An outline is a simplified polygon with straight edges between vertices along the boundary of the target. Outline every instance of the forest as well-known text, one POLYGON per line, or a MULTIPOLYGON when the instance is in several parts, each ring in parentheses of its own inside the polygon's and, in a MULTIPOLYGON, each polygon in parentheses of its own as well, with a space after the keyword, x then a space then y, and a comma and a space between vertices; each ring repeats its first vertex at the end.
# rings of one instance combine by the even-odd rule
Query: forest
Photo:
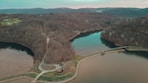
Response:
MULTIPOLYGON (((73 59, 76 54, 69 41, 82 33, 88 33, 94 31, 103 30, 102 37, 102 38, 120 45, 136 45, 141 46, 148 47, 147 43, 148 39, 148 33, 147 29, 148 23, 148 17, 144 17, 133 19, 129 19, 112 15, 101 13, 82 13, 78 12, 80 13, 69 13, 53 14, 55 13, 47 14, 38 14, 34 15, 30 14, 1 14, 0 17, 0 41, 3 42, 13 42, 26 46, 32 50, 34 54, 34 62, 40 62, 44 56, 47 49, 48 53, 47 51, 46 63, 56 63, 73 59), (4 19, 16 19, 20 21, 11 25, 7 26, 7 23, 4 26, 5 23, 4 19), (50 41, 48 47, 49 49, 45 48, 47 47, 46 39, 50 37, 50 41)), ((6 22, 12 22, 7 20, 6 20, 6 22)))
POLYGON ((113 27, 102 32, 102 38, 112 42, 119 46, 135 46, 148 48, 148 43, 147 45, 148 39, 148 16, 144 16, 146 17, 140 17, 135 19, 129 20, 125 20, 122 22, 118 24, 113 27))
MULTIPOLYGON (((32 50, 34 54, 34 62, 40 62, 44 56, 47 49, 46 39, 49 38, 50 38, 48 53, 46 58, 46 62, 49 63, 57 63, 63 61, 71 60, 76 55, 71 45, 70 44, 70 40, 81 33, 87 33, 87 32, 99 30, 109 28, 114 25, 120 23, 118 22, 122 19, 114 16, 101 13, 67 13, 65 14, 39 14, 35 15, 15 14, 9 14, 11 15, 5 14, 1 14, 0 17, 0 22, 3 22, 5 18, 6 19, 17 19, 21 21, 17 23, 12 25, 6 26, 8 25, 1 25, 5 23, 1 23, 0 28, 0 41, 5 42, 13 42, 26 46, 32 50)), ((9 23, 12 21, 5 21, 9 23)))

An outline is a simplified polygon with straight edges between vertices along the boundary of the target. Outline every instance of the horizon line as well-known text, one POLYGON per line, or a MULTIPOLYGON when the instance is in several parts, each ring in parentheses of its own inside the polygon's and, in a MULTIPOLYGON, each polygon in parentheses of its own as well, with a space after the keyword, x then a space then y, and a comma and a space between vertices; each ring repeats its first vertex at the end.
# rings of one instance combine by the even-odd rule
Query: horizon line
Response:
POLYGON ((45 8, 37 7, 33 7, 31 8, 3 8, 1 9, 0 7, 0 10, 15 9, 90 9, 103 8, 131 8, 144 9, 148 8, 148 7, 85 7, 79 8, 65 7, 59 7, 51 8, 53 7, 49 8, 45 8))

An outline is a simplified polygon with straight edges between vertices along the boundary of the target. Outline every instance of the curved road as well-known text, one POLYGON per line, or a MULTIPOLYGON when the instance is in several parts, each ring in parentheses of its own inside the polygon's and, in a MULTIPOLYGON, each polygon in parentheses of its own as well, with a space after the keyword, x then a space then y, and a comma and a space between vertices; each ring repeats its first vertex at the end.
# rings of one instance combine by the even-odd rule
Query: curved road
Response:
MULTIPOLYGON (((102 52, 98 52, 96 53, 91 54, 91 56, 89 56, 79 61, 76 68, 76 74, 75 72, 74 76, 71 77, 71 78, 60 81, 56 82, 43 81, 39 81, 39 82, 44 83, 65 83, 70 81, 76 78, 79 72, 79 68, 81 63, 88 59, 93 58, 94 58, 99 55, 100 56, 102 56, 102 52)), ((120 49, 114 49, 111 51, 118 50, 120 51, 120 49)), ((105 52, 109 52, 107 51, 105 51, 105 52)), ((104 54, 104 50, 103 52, 104 54)))
POLYGON ((56 71, 62 68, 59 64, 50 64, 47 66, 55 66, 55 69, 49 70, 45 70, 42 68, 42 64, 43 66, 45 64, 45 60, 47 56, 48 52, 48 47, 50 40, 51 39, 47 38, 47 47, 46 45, 47 49, 43 59, 42 60, 38 67, 39 70, 42 71, 41 73, 36 76, 36 78, 34 78, 33 82, 32 80, 32 83, 36 83, 36 82, 40 76, 44 75, 43 74, 56 71))
MULTIPOLYGON (((91 56, 85 58, 79 61, 76 68, 76 72, 73 77, 70 78, 62 81, 54 82, 41 81, 39 82, 48 83, 65 83, 70 81, 74 79, 74 77, 75 79, 78 74, 80 65, 83 61, 84 61, 91 58, 95 57, 99 55, 102 55, 103 52, 103 54, 108 51, 112 51, 122 49, 126 47, 122 47, 118 48, 120 47, 109 50, 101 52, 99 52, 91 54, 91 56)), ((43 64, 45 64, 44 61, 47 55, 47 51, 42 61, 38 67, 40 71, 41 70, 42 71, 39 75, 38 73, 38 77, 37 75, 36 78, 31 82, 34 83, 35 83, 40 76, 44 74, 49 72, 53 72, 62 68, 59 64, 51 64, 48 66, 55 66, 55 69, 51 70, 44 70, 42 67, 43 64)), ((48 37, 47 40, 47 44, 48 46, 50 40, 48 37)))

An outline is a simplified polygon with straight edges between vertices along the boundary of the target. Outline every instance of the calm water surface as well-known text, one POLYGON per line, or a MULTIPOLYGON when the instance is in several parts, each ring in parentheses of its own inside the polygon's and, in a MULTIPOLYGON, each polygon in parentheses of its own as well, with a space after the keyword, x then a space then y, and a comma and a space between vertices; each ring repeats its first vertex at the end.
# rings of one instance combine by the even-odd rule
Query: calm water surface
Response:
MULTIPOLYGON (((27 48, 20 45, 14 43, 10 43, 0 42, 0 79, 3 78, 10 76, 18 75, 21 74, 25 74, 23 73, 30 71, 33 66, 33 53, 27 48), (32 57, 31 55, 32 53, 32 57)), ((21 83, 23 83, 22 81, 21 83)))
POLYGON ((77 38, 72 42, 72 45, 75 50, 77 53, 78 54, 84 56, 97 52, 104 50, 110 49, 104 44, 102 43, 104 42, 102 42, 100 37, 101 33, 99 32, 95 32, 95 33, 85 36, 77 38))
MULTIPOLYGON (((143 53, 107 53, 103 56, 98 56, 88 59, 80 64, 79 72, 77 78, 70 82, 68 83, 148 83, 148 58, 145 56, 148 56, 148 53, 143 53)), ((94 33, 90 35, 76 39, 72 42, 72 44, 74 48, 77 53, 84 56, 86 54, 88 54, 96 52, 99 50, 104 50, 109 49, 100 39, 100 32, 98 33, 94 33)))

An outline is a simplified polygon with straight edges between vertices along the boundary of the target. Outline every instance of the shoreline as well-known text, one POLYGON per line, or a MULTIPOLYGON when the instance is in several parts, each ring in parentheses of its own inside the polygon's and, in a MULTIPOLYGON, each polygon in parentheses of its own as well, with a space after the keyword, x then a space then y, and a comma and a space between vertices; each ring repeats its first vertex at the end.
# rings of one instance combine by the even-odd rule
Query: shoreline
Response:
MULTIPOLYGON (((69 42, 71 39, 73 40, 78 37, 84 35, 88 35, 95 32, 101 31, 103 29, 98 29, 100 30, 96 30, 84 31, 79 33, 70 38, 69 42)), ((18 43, 15 43, 26 47, 28 47, 28 46, 18 43)), ((78 65, 78 67, 77 66, 76 69, 77 72, 78 70, 77 67, 78 69, 79 68, 79 65, 81 63, 76 64, 78 65)), ((69 80, 75 79, 74 78, 78 75, 75 75, 70 79, 69 80)), ((12 43, 10 42, 5 42, 8 43, 12 43)), ((88 58, 87 56, 86 59, 88 58)), ((3 42, 2 40, 1 42, 3 42)), ((32 50, 31 49, 31 51, 32 51, 32 50)), ((84 57, 84 59, 85 59, 85 58, 84 57)), ((83 60, 83 59, 82 58, 82 60, 83 60)), ((15 78, 14 77, 14 79, 15 79, 15 78)), ((8 78, 8 80, 9 80, 9 79, 8 78)), ((5 80, 4 79, 4 81, 5 81, 5 80)), ((67 82, 67 81, 66 80, 66 82, 67 82)))
POLYGON ((95 29, 97 30, 92 30, 84 31, 80 31, 76 34, 67 40, 69 40, 71 43, 74 39, 84 36, 89 35, 89 34, 102 31, 104 29, 97 29, 99 30, 95 29))
POLYGON ((88 56, 84 58, 77 62, 79 63, 77 64, 75 73, 72 77, 61 81, 53 82, 43 81, 39 80, 38 82, 45 83, 66 83, 70 81, 71 81, 76 78, 79 72, 79 68, 81 63, 86 60, 97 56, 102 56, 98 54, 101 54, 101 52, 97 53, 93 54, 95 55, 88 56))
MULTIPOLYGON (((71 77, 67 79, 59 81, 54 81, 56 82, 52 81, 54 82, 50 81, 52 82, 48 81, 44 81, 40 80, 37 82, 46 83, 66 83, 71 81, 76 78, 79 72, 80 64, 86 60, 90 59, 91 58, 97 57, 98 56, 102 56, 102 52, 96 52, 98 53, 89 54, 91 55, 87 56, 79 61, 78 62, 76 67, 75 74, 71 77)), ((118 49, 112 49, 111 51, 119 52, 119 51, 123 51, 125 50, 120 50, 120 48, 118 49)), ((106 50, 105 52, 103 51, 104 53, 107 52, 111 52, 109 51, 111 50, 106 50)))

